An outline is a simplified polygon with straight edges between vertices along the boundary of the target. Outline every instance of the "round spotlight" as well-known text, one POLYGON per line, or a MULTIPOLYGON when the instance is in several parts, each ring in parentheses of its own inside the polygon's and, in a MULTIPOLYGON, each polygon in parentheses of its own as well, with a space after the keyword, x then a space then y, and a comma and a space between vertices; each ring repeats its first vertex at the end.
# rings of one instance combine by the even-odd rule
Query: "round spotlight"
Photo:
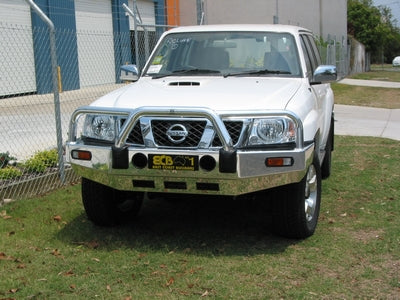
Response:
POLYGON ((208 171, 212 171, 216 166, 216 161, 212 156, 206 155, 202 157, 201 156, 199 163, 200 167, 204 170, 208 171))
POLYGON ((148 162, 147 157, 147 156, 141 153, 135 153, 132 158, 132 162, 133 166, 137 168, 142 169, 146 167, 148 162))

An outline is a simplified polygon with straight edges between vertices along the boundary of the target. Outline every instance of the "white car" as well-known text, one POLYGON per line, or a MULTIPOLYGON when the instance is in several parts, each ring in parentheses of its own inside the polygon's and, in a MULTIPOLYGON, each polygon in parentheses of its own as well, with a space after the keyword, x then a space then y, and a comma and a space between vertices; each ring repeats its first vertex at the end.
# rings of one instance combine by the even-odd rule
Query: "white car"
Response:
POLYGON ((336 80, 336 67, 322 65, 312 33, 304 28, 279 25, 211 25, 176 28, 163 34, 142 72, 134 75, 136 81, 97 100, 89 106, 78 108, 72 116, 66 153, 67 159, 78 174, 82 176, 82 199, 88 218, 97 225, 111 225, 136 215, 145 196, 201 194, 206 195, 265 197, 265 190, 275 188, 271 198, 264 199, 272 203, 272 219, 276 233, 289 237, 304 238, 314 234, 319 214, 321 197, 321 179, 329 177, 334 133, 334 98, 329 82, 336 80))
POLYGON ((400 66, 400 56, 398 56, 394 58, 392 64, 394 67, 400 66))

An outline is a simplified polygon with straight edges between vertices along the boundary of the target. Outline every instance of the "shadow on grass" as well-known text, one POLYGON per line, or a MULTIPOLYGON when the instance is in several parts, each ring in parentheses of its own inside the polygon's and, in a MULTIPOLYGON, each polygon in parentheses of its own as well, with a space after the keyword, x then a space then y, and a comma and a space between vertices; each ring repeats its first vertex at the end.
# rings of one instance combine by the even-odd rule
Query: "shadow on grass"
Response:
POLYGON ((226 198, 187 198, 183 200, 169 201, 160 198, 146 200, 137 218, 128 224, 110 228, 95 226, 88 220, 84 212, 70 222, 57 234, 57 238, 67 243, 84 245, 107 251, 111 251, 122 248, 130 248, 140 252, 153 251, 171 251, 199 255, 252 255, 281 253, 289 246, 297 243, 299 241, 282 238, 272 235, 271 231, 270 215, 267 203, 269 199, 236 199, 226 198))

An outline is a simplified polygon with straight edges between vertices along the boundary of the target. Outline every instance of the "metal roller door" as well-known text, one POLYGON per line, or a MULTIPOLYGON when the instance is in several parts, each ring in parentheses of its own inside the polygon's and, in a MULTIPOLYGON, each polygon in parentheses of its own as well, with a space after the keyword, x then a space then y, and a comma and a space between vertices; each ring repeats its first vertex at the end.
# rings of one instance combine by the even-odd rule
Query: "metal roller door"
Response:
POLYGON ((84 87, 102 84, 115 83, 115 68, 114 53, 113 34, 112 9, 110 0, 75 0, 76 22, 78 51, 80 86, 84 87))
MULTIPOLYGON (((154 25, 155 23, 155 14, 154 1, 150 0, 141 0, 137 1, 136 0, 137 5, 143 24, 150 25, 148 24, 154 25)), ((130 30, 134 30, 134 23, 132 19, 130 17, 130 30)), ((129 0, 128 3, 130 8, 133 8, 133 0, 129 0)), ((154 28, 148 28, 148 30, 153 31, 156 29, 154 28)), ((143 28, 139 26, 137 30, 143 30, 143 28)))
POLYGON ((6 0, 1 0, 0 5, 0 96, 28 93, 35 92, 36 88, 35 70, 32 31, 30 8, 28 4, 24 1, 6 0))

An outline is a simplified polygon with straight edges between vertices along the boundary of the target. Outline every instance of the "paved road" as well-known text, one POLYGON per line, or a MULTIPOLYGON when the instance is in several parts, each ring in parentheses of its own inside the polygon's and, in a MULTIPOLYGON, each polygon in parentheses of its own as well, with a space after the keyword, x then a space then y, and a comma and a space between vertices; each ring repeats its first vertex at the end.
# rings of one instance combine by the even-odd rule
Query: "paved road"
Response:
POLYGON ((393 88, 400 88, 400 82, 379 81, 377 80, 366 80, 354 79, 350 79, 344 78, 346 79, 342 79, 339 83, 351 85, 365 86, 374 87, 393 88))
MULTIPOLYGON (((38 151, 56 148, 57 144, 54 107, 52 94, 44 95, 30 95, 19 97, 0 99, 0 153, 4 152, 8 152, 19 160, 25 160, 34 154, 38 151)), ((72 113, 78 106, 86 105, 101 96, 121 86, 115 84, 85 88, 78 90, 65 92, 60 94, 62 131, 63 141, 66 141, 67 137, 69 120, 72 113)))

